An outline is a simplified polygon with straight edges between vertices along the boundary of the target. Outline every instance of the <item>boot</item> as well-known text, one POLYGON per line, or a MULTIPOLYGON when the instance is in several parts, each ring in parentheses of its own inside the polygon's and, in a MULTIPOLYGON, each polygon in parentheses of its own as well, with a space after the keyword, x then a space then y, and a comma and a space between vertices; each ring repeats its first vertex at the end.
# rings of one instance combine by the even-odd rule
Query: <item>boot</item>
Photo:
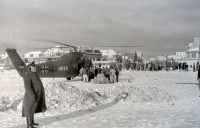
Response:
POLYGON ((27 128, 37 128, 32 125, 32 121, 31 117, 26 117, 27 124, 27 128))
POLYGON ((34 120, 34 116, 35 115, 31 116, 32 124, 34 126, 38 126, 40 124, 35 123, 34 120))

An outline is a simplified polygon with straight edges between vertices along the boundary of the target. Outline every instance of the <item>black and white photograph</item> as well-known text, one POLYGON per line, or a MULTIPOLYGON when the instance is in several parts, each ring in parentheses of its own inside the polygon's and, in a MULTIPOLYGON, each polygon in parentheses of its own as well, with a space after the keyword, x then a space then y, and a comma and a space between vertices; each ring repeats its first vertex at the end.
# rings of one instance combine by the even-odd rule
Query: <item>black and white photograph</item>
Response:
POLYGON ((194 0, 81 0, 0 0, 0 127, 3 128, 200 128, 200 12, 200 0, 194 0))

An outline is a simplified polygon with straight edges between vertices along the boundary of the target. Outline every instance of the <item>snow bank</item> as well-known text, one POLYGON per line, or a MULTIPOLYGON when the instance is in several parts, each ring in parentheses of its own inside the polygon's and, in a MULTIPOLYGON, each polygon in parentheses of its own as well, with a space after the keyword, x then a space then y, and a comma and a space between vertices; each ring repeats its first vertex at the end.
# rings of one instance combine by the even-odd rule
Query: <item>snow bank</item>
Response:
POLYGON ((67 83, 51 81, 44 84, 44 85, 46 97, 47 107, 51 109, 52 108, 70 108, 68 107, 83 108, 89 106, 94 106, 102 104, 103 101, 106 100, 107 97, 96 92, 88 90, 82 90, 71 85, 67 83))
MULTIPOLYGON (((113 84, 113 86, 108 86, 95 91, 89 88, 89 89, 84 90, 77 88, 73 86, 68 83, 55 81, 46 81, 48 82, 44 82, 45 93, 46 97, 46 101, 48 110, 53 109, 65 109, 74 108, 81 109, 91 107, 93 107, 104 104, 107 102, 112 100, 117 97, 124 100, 125 101, 137 103, 146 103, 150 102, 155 103, 172 103, 178 99, 177 97, 165 91, 158 89, 157 87, 128 85, 117 85, 113 84)), ((18 91, 14 94, 1 97, 0 98, 0 111, 5 111, 11 109, 17 110, 21 110, 24 91, 18 91)))

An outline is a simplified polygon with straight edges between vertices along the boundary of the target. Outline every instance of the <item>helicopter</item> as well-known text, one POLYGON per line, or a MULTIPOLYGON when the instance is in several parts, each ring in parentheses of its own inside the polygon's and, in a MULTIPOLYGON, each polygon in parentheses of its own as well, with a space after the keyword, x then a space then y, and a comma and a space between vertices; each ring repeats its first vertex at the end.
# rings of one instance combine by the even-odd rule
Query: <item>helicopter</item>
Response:
MULTIPOLYGON (((70 52, 63 55, 55 61, 52 61, 36 64, 36 71, 39 75, 41 77, 65 77, 68 79, 66 80, 71 80, 71 78, 79 75, 79 71, 81 68, 82 67, 86 67, 90 68, 92 65, 92 64, 91 60, 87 57, 86 53, 77 51, 77 50, 75 46, 65 45, 67 46, 71 46, 69 47, 74 48, 74 52, 70 52)), ((18 72, 20 76, 23 76, 26 72, 28 68, 25 63, 22 59, 17 52, 17 50, 13 48, 7 48, 6 51, 12 62, 14 66, 18 72)))
MULTIPOLYGON (((86 67, 88 68, 92 67, 92 62, 89 58, 88 56, 95 55, 101 56, 100 50, 95 50, 100 52, 94 52, 94 50, 93 50, 80 51, 78 47, 62 43, 56 41, 46 40, 37 40, 35 41, 40 41, 53 43, 63 45, 72 49, 70 52, 66 53, 55 60, 53 61, 46 62, 35 64, 36 66, 36 71, 40 77, 63 77, 67 79, 67 80, 71 80, 71 78, 73 78, 77 76, 79 76, 79 72, 82 67, 86 67), (90 52, 85 52, 88 51, 90 52)), ((28 68, 25 63, 22 59, 17 52, 18 51, 14 48, 7 48, 6 51, 12 62, 15 68, 18 72, 20 76, 22 76, 26 73, 28 68)), ((141 47, 139 46, 132 46, 133 47, 141 47)), ((130 47, 130 46, 126 46, 126 47, 130 47)))

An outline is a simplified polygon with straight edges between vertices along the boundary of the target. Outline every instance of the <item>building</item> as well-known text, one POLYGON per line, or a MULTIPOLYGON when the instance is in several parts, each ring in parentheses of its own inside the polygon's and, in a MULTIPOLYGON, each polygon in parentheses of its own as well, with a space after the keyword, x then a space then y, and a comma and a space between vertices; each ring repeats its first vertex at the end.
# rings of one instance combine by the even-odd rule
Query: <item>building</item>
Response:
POLYGON ((14 66, 7 53, 5 53, 1 55, 0 64, 0 69, 2 70, 7 69, 5 70, 10 69, 14 69, 14 66))
POLYGON ((135 54, 137 54, 137 61, 139 62, 143 62, 144 58, 143 57, 143 53, 141 52, 131 52, 129 53, 125 53, 125 55, 123 59, 125 58, 127 59, 122 61, 124 61, 129 60, 132 64, 134 61, 135 54))
POLYGON ((54 47, 50 49, 47 49, 47 50, 43 52, 41 51, 34 51, 24 54, 25 62, 26 63, 30 63, 34 61, 35 61, 36 64, 40 63, 44 63, 46 62, 58 60, 60 57, 61 56, 65 54, 66 53, 70 52, 71 51, 67 50, 66 51, 61 48, 63 47, 57 46, 54 47))
POLYGON ((200 38, 195 37, 197 38, 194 39, 194 43, 193 44, 189 44, 190 46, 188 50, 185 52, 187 53, 186 58, 191 59, 199 59, 199 55, 200 49, 199 51, 200 45, 200 38))
POLYGON ((176 56, 180 56, 181 58, 185 58, 186 56, 186 52, 176 52, 176 56))
POLYGON ((97 59, 93 60, 93 66, 98 66, 100 62, 102 68, 103 67, 107 67, 105 66, 110 67, 110 63, 112 62, 113 63, 117 63, 115 64, 123 62, 122 61, 122 55, 118 53, 118 52, 111 49, 107 49, 109 50, 100 50, 100 51, 102 55, 103 56, 99 59, 97 59))
POLYGON ((102 58, 102 54, 100 50, 88 50, 88 49, 80 51, 86 53, 87 57, 92 61, 100 61, 102 58))
POLYGON ((178 62, 183 58, 180 56, 174 55, 170 55, 166 58, 170 60, 171 59, 172 59, 177 62, 178 62))
POLYGON ((118 52, 111 49, 107 50, 100 50, 100 51, 102 54, 102 59, 100 60, 111 60, 118 61, 118 60, 122 55, 118 53, 118 52))
POLYGON ((200 57, 199 53, 200 55, 200 38, 196 37, 195 39, 194 37, 194 43, 189 43, 188 50, 186 52, 186 57, 182 59, 182 61, 187 62, 189 66, 194 64, 192 63, 196 63, 195 64, 199 61, 200 57))

